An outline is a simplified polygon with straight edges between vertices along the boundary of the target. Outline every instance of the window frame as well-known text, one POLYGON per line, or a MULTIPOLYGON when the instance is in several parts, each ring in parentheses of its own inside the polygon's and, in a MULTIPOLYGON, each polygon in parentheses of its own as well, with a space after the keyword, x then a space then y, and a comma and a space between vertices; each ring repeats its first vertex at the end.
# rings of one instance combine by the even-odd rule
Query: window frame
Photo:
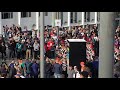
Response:
POLYGON ((1 19, 13 19, 13 12, 1 12, 1 19))
POLYGON ((21 18, 27 18, 31 17, 31 12, 21 12, 21 18))

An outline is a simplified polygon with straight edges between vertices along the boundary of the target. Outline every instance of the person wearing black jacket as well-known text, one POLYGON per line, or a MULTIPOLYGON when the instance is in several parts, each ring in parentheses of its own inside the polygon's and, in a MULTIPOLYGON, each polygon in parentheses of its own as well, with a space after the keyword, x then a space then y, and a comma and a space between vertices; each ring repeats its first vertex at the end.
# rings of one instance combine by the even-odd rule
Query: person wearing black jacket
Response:
POLYGON ((45 78, 50 78, 52 74, 52 65, 48 59, 46 59, 45 70, 45 78))
POLYGON ((15 78, 14 75, 16 75, 17 71, 14 66, 10 67, 9 68, 9 78, 15 78))
POLYGON ((15 56, 15 49, 16 43, 12 40, 11 39, 8 43, 9 55, 9 59, 16 57, 15 56))
POLYGON ((2 57, 2 61, 4 59, 5 61, 6 57, 6 47, 4 43, 2 41, 1 45, 1 49, 2 57))
POLYGON ((25 40, 22 40, 23 49, 22 50, 22 59, 25 59, 26 53, 26 49, 27 49, 25 40))

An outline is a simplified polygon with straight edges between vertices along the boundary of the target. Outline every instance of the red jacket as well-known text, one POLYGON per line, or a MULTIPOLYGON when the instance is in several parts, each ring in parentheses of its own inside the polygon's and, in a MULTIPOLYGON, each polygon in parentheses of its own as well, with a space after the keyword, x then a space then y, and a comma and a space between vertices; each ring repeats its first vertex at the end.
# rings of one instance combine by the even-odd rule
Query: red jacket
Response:
POLYGON ((52 50, 51 49, 54 44, 54 42, 52 41, 48 41, 47 46, 48 50, 52 50))

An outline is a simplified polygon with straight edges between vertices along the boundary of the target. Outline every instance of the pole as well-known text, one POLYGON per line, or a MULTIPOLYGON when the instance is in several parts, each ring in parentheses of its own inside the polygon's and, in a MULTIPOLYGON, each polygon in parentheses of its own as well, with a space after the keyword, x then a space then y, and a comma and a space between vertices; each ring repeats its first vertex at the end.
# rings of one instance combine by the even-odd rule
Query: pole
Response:
POLYGON ((40 25, 41 23, 40 28, 40 74, 41 78, 44 78, 44 12, 40 12, 40 25))
POLYGON ((35 30, 37 30, 37 36, 39 39, 39 12, 34 12, 35 14, 34 18, 35 16, 35 23, 36 27, 35 30))
POLYGON ((99 50, 99 78, 113 78, 113 73, 114 57, 114 35, 115 27, 114 29, 115 25, 115 21, 114 12, 100 12, 100 43, 99 47, 100 45, 99 50))
POLYGON ((59 25, 57 28, 57 39, 58 37, 57 44, 59 48, 59 25))
POLYGON ((55 12, 52 12, 52 27, 55 27, 55 12))
POLYGON ((97 25, 97 12, 95 12, 95 22, 94 20, 96 27, 97 25))
POLYGON ((21 22, 21 12, 15 12, 16 17, 15 18, 16 25, 20 26, 21 22))
POLYGON ((85 25, 84 24, 85 20, 84 16, 85 18, 85 12, 82 12, 82 21, 83 29, 85 25))
POLYGON ((70 27, 71 19, 70 20, 71 15, 70 14, 72 13, 68 12, 68 27, 70 31, 70 27))

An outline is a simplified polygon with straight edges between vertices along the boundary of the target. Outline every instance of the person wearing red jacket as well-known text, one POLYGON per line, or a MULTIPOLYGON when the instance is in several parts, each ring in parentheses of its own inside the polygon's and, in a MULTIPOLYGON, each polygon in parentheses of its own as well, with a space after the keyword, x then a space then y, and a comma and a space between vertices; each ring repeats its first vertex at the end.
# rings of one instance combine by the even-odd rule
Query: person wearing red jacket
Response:
POLYGON ((48 50, 51 50, 52 46, 53 48, 54 42, 51 40, 53 39, 49 39, 48 43, 47 41, 47 46, 48 50))
POLYGON ((49 39, 48 43, 47 41, 47 47, 48 53, 47 51, 48 58, 54 58, 54 50, 55 52, 54 47, 54 43, 52 39, 49 39))

